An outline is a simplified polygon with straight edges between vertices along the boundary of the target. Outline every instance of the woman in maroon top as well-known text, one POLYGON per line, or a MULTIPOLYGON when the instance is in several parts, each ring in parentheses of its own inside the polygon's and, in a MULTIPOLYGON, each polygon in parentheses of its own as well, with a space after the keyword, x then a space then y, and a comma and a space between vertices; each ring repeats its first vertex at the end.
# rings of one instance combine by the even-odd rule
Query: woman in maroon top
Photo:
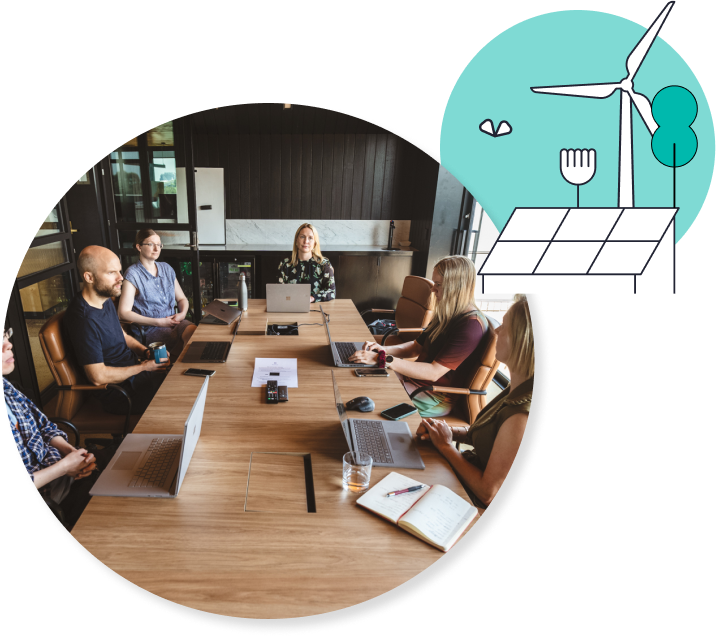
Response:
MULTIPOLYGON (((427 329, 416 340, 398 345, 384 347, 368 340, 362 350, 355 353, 349 360, 370 364, 377 364, 381 352, 385 352, 386 367, 394 370, 409 394, 419 387, 428 385, 459 386, 464 384, 466 376, 474 366, 479 344, 484 334, 485 318, 475 306, 476 269, 472 261, 464 256, 452 256, 441 259, 435 266, 432 277, 434 283, 432 290, 436 301, 435 314, 427 329)), ((447 415, 451 411, 453 395, 439 392, 420 393, 413 401, 421 416, 434 418, 447 415)))

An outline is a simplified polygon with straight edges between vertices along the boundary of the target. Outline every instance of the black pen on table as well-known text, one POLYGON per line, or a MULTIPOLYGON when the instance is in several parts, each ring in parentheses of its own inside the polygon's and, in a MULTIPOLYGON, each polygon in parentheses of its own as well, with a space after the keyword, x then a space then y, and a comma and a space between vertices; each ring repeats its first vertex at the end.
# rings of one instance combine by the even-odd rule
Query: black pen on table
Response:
POLYGON ((424 488, 428 485, 416 485, 418 486, 413 486, 405 489, 389 492, 386 495, 386 497, 389 497, 416 491, 424 488))

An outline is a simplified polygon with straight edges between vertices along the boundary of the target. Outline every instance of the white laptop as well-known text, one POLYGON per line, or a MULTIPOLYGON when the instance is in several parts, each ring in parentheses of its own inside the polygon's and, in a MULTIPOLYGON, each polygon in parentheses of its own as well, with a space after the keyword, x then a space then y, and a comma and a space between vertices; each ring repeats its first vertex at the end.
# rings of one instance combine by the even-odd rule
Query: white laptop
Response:
POLYGON ((140 434, 128 434, 125 438, 107 467, 100 476, 90 492, 91 496, 157 497, 172 498, 177 496, 193 454, 200 434, 207 392, 209 377, 205 377, 203 384, 186 421, 183 435, 140 434))
POLYGON ((280 313, 306 313, 310 312, 311 298, 311 284, 266 284, 267 312, 280 313))
POLYGON ((372 458, 374 466, 403 468, 426 469, 407 423, 402 421, 371 420, 356 418, 348 418, 333 371, 332 376, 336 406, 347 443, 350 451, 360 451, 368 453, 372 458))

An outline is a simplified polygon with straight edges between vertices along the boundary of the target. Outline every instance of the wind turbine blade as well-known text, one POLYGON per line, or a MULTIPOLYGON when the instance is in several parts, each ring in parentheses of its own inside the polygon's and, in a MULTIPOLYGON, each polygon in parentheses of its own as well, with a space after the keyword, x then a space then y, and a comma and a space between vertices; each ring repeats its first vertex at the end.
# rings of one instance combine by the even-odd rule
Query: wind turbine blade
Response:
POLYGON ((637 44, 628 57, 626 61, 626 67, 628 74, 628 79, 632 80, 635 76, 659 32, 662 26, 673 6, 675 2, 671 1, 665 7, 637 44))
POLYGON ((631 91, 630 94, 631 99, 637 110, 651 134, 652 136, 657 129, 657 125, 651 113, 651 104, 648 98, 642 94, 631 91))
POLYGON ((620 88, 620 83, 599 83, 597 84, 586 84, 562 86, 530 87, 533 92, 540 93, 601 99, 609 97, 614 91, 620 88))

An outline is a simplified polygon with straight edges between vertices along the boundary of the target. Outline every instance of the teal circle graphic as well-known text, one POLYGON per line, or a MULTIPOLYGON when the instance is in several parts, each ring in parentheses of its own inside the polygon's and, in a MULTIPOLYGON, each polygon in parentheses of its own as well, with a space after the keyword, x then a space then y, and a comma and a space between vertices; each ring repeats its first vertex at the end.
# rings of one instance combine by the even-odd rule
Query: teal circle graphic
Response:
MULTIPOLYGON (((441 129, 441 162, 473 195, 501 231, 515 207, 568 207, 576 205, 576 188, 561 177, 559 161, 560 149, 596 149, 597 156, 595 177, 580 188, 580 207, 617 207, 620 118, 620 89, 603 99, 534 93, 530 87, 560 86, 580 84, 619 83, 625 78, 627 57, 657 16, 645 14, 642 26, 613 15, 589 11, 565 11, 538 16, 506 30, 480 50, 460 76, 447 103, 441 129), (488 134, 479 128, 486 119, 491 119, 493 134, 488 134), (496 135, 501 121, 509 122, 509 134, 496 135)), ((634 78, 634 91, 652 100, 665 86, 685 87, 697 101, 697 116, 691 126, 700 146, 693 159, 676 171, 677 213, 676 236, 678 241, 690 227, 704 203, 712 177, 715 155, 714 129, 710 110, 700 84, 684 60, 658 36, 634 78)), ((632 112, 635 207, 670 207, 673 195, 673 168, 664 165, 653 155, 651 134, 633 105, 632 112)), ((681 19, 677 8, 667 18, 667 22, 681 19)))
POLYGON ((693 159, 698 147, 698 140, 691 126, 697 115, 697 104, 693 95, 684 88, 677 86, 671 86, 663 89, 655 96, 652 106, 652 114, 659 127, 652 136, 652 150, 654 155, 663 165, 680 167, 685 165, 693 159))

